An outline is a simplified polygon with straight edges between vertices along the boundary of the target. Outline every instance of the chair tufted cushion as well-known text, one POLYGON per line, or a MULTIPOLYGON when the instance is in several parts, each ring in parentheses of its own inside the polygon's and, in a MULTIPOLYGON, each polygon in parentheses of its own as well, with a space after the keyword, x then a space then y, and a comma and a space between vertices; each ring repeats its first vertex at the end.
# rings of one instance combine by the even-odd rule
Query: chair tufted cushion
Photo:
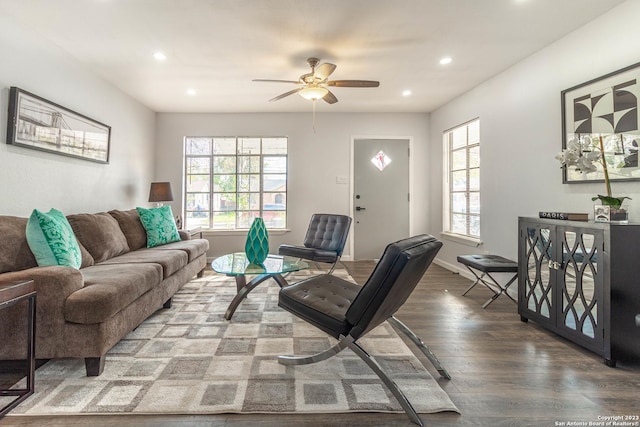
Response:
POLYGON ((429 235, 418 235, 389 244, 358 296, 348 310, 346 314, 347 321, 354 326, 348 334, 357 339, 383 322, 395 313, 409 297, 442 246, 442 242, 429 235))
POLYGON ((336 338, 348 335, 356 340, 388 319, 403 305, 418 283, 442 246, 442 242, 427 234, 404 239, 388 245, 370 277, 362 287, 334 276, 324 274, 307 279, 282 288, 279 294, 279 306, 336 338))
POLYGON ((331 275, 323 274, 293 284, 285 287, 280 291, 279 306, 337 338, 342 334, 346 335, 351 326, 347 324, 345 313, 361 289, 358 285, 331 275))
POLYGON ((342 255, 351 222, 351 218, 345 215, 325 214, 314 214, 311 219, 304 241, 304 247, 333 251, 337 252, 338 257, 342 255))

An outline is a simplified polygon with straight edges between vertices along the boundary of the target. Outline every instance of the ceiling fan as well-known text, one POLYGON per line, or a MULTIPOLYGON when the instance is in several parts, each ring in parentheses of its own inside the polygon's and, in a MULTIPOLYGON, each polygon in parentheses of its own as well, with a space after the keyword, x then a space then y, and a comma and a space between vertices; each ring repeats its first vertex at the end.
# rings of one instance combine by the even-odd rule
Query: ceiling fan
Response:
POLYGON ((270 102, 279 100, 293 94, 297 93, 306 99, 314 101, 322 99, 331 105, 339 101, 336 97, 327 87, 378 87, 380 83, 378 81, 362 80, 328 80, 329 76, 335 71, 336 65, 329 63, 325 63, 318 65, 320 59, 311 57, 306 60, 311 68, 311 72, 301 75, 297 81, 289 80, 255 79, 252 81, 259 82, 291 83, 301 86, 297 88, 277 96, 269 100, 270 102))

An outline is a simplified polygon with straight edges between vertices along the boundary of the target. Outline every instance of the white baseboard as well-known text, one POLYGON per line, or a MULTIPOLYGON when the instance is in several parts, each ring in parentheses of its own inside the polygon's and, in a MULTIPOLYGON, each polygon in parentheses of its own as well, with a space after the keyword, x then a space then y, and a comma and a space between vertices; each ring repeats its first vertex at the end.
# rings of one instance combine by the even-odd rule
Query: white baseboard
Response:
POLYGON ((448 270, 461 275, 461 276, 473 281, 477 280, 476 279, 471 272, 464 267, 458 264, 452 264, 437 258, 432 262, 448 270))

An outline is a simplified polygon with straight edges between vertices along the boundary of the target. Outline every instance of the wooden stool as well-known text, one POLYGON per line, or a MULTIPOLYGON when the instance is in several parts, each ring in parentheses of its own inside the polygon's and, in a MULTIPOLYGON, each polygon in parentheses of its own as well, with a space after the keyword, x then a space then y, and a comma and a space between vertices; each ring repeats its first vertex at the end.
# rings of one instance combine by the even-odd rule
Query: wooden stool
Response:
POLYGON ((474 287, 480 282, 495 294, 481 306, 485 308, 503 294, 516 303, 518 302, 510 296, 507 291, 510 285, 516 280, 518 268, 517 263, 513 261, 497 255, 463 255, 457 257, 457 261, 466 266, 469 271, 476 277, 476 281, 462 294, 464 296, 474 287), (500 285, 489 273, 515 273, 505 286, 500 285), (484 277, 490 278, 490 282, 485 281, 484 277), (479 276, 476 272, 476 270, 483 274, 479 276))

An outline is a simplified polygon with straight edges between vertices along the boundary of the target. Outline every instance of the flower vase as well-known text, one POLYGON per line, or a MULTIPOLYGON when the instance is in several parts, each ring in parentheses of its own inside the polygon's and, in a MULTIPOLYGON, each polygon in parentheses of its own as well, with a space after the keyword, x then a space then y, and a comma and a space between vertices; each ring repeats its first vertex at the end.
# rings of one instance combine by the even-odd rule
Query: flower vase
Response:
POLYGON ((262 265, 264 261, 268 256, 269 250, 268 233, 266 227, 262 218, 255 218, 248 232, 245 247, 246 258, 251 264, 262 265))

